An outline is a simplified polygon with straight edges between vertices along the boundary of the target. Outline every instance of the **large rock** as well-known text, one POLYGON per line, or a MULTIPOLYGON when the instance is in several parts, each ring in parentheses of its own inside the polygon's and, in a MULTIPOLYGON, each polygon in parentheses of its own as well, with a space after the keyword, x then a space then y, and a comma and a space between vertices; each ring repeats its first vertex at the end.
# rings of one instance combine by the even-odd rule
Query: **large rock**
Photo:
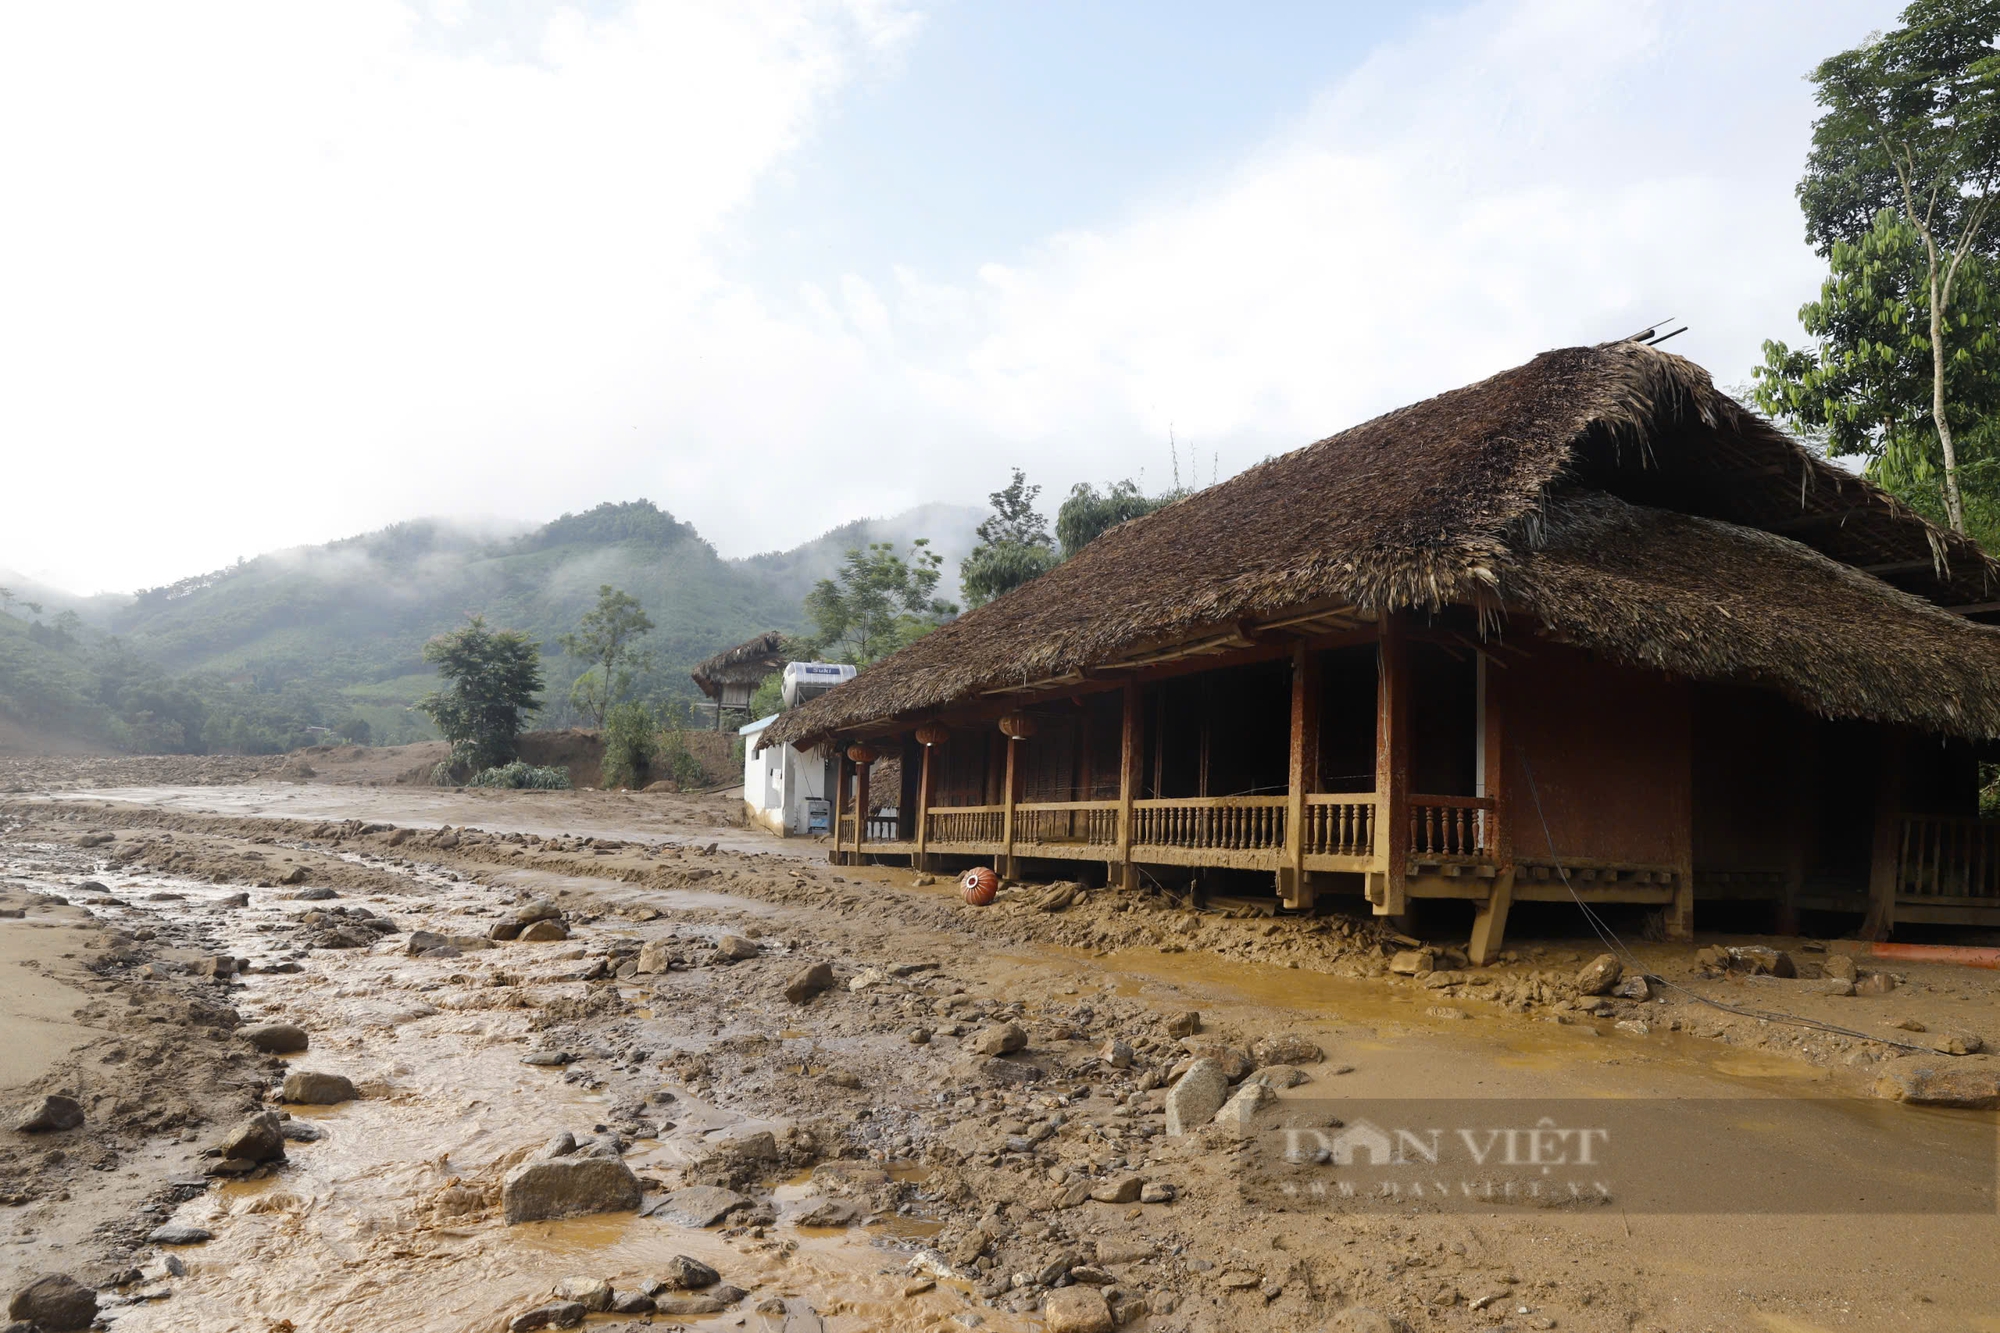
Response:
POLYGON ((1867 997, 1879 997, 1893 992, 1897 984, 1894 976, 1886 972, 1872 972, 1862 977, 1855 985, 1855 995, 1867 997))
POLYGON ((1324 1058, 1323 1050, 1318 1044, 1301 1035, 1293 1033, 1270 1034, 1255 1043, 1252 1048, 1252 1056, 1259 1067, 1278 1065, 1295 1065, 1321 1062, 1324 1058))
POLYGON ((1731 969, 1756 975, 1769 975, 1784 978, 1797 977, 1796 964, 1787 952, 1768 946, 1734 946, 1728 949, 1731 969))
POLYGON ((1166 1133, 1170 1136, 1183 1136, 1208 1123, 1223 1104, 1227 1096, 1228 1082, 1220 1062, 1205 1058, 1196 1060, 1169 1092, 1166 1101, 1166 1133))
POLYGON ((1042 1316, 1047 1333, 1112 1333, 1116 1324, 1105 1297, 1095 1286, 1074 1285, 1050 1292, 1043 1301, 1042 1316))
POLYGON ((1877 1096, 1919 1105, 1929 1105, 1973 1109, 2000 1109, 2000 1065, 1990 1060, 1945 1062, 1934 1057, 1910 1056, 1887 1063, 1881 1068, 1874 1089, 1877 1096))
POLYGON ((307 1050, 309 1046, 309 1037, 305 1030, 292 1024, 275 1023, 255 1026, 241 1030, 240 1034, 258 1051, 271 1054, 288 1054, 307 1050))
POLYGON ((1247 1138, 1254 1132, 1256 1114, 1263 1107, 1277 1100, 1276 1093, 1263 1081, 1250 1081, 1240 1088, 1216 1114, 1215 1122, 1225 1127, 1238 1137, 1247 1138))
POLYGON ((611 1284, 601 1277, 573 1276, 561 1280, 556 1286, 553 1293, 558 1301, 571 1301, 581 1304, 588 1312, 599 1313, 608 1311, 612 1305, 614 1294, 611 1284))
POLYGON ((700 1229, 717 1224, 730 1213, 749 1205, 752 1201, 746 1196, 718 1186, 695 1185, 673 1191, 648 1210, 648 1215, 691 1228, 700 1229))
POLYGON ((637 1210, 641 1200, 641 1189, 636 1177, 623 1161, 613 1157, 581 1156, 526 1162, 509 1172, 502 1183, 503 1216, 507 1224, 595 1213, 637 1210))
POLYGON ((284 1080, 281 1096, 285 1102, 312 1105, 329 1105, 355 1099, 358 1095, 353 1083, 345 1076, 313 1071, 293 1070, 288 1072, 284 1080))
POLYGON ((659 974, 667 972, 678 957, 673 940, 656 940, 643 943, 635 961, 636 971, 641 974, 659 974))
POLYGON ((97 1316, 97 1297, 94 1291, 63 1274, 38 1277, 16 1292, 9 1303, 9 1319, 31 1324, 44 1333, 72 1333, 89 1328, 97 1316))
POLYGON ((49 1095, 37 1099, 24 1106, 16 1119, 15 1128, 21 1132, 34 1133, 71 1130, 82 1125, 85 1117, 81 1105, 69 1096, 49 1095))
POLYGON ((521 942, 558 942, 569 939, 569 932, 562 922, 553 918, 544 918, 527 925, 517 938, 521 942))
POLYGON ((784 993, 787 1000, 793 1003, 804 1003, 819 994, 833 987, 835 980, 833 969, 828 962, 816 962, 797 971, 787 983, 784 993))
POLYGON ((1399 951, 1392 955, 1388 965, 1389 971, 1394 974, 1412 976, 1428 974, 1435 969, 1435 960, 1432 951, 1427 949, 1399 951))
POLYGON ((720 1281, 720 1273, 707 1264, 686 1255, 676 1255, 668 1263, 658 1279, 659 1289, 680 1290, 696 1290, 711 1286, 720 1281))
POLYGON ((1187 1039, 1182 1042, 1182 1046, 1192 1058, 1213 1060, 1220 1066, 1226 1080, 1232 1084, 1241 1080, 1254 1071, 1255 1066, 1250 1056, 1241 1050, 1215 1042, 1187 1039))
POLYGON ((232 1130, 220 1145, 222 1159, 258 1163, 280 1159, 284 1154, 284 1139, 281 1123, 275 1112, 267 1111, 249 1117, 232 1130))
POLYGON ((528 1333, 533 1330, 553 1328, 575 1328, 583 1326, 588 1310, 578 1301, 557 1301, 532 1309, 514 1317, 508 1324, 509 1333, 528 1333))
POLYGON ((1841 979, 1853 984, 1858 978, 1858 969, 1853 957, 1842 954, 1834 954, 1826 958, 1823 967, 1826 977, 1841 979))
POLYGON ((1111 1204, 1126 1204, 1135 1202, 1139 1199, 1145 1183, 1141 1177, 1134 1175, 1124 1175, 1104 1182, 1093 1187, 1089 1197, 1096 1201, 1111 1204))
POLYGON ((1002 1056, 1026 1049, 1029 1040, 1027 1032, 1018 1023, 1009 1022, 987 1026, 972 1037, 969 1043, 970 1049, 978 1054, 988 1056, 1002 1056))
POLYGON ((1616 986, 1622 975, 1623 965, 1612 955, 1607 953, 1599 955, 1584 966, 1576 976, 1576 985, 1580 995, 1591 996, 1607 994, 1616 986))
POLYGON ((517 909, 512 918, 518 923, 525 926, 541 920, 559 918, 562 914, 560 908, 548 900, 537 899, 517 909))
POLYGON ((718 960, 729 962, 744 961, 758 957, 761 951, 757 943, 743 936, 732 934, 725 934, 717 941, 715 955, 718 960))

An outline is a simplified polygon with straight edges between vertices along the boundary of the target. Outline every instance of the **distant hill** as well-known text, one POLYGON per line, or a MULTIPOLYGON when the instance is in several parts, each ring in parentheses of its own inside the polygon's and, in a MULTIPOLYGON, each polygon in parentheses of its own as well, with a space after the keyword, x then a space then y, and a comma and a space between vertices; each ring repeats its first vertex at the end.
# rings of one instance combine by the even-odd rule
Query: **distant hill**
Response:
POLYGON ((525 534, 501 536, 432 519, 407 522, 346 540, 276 552, 126 598, 69 599, 50 591, 45 616, 72 609, 87 627, 57 653, 44 643, 51 627, 0 615, 0 713, 33 727, 90 741, 147 744, 143 737, 181 736, 169 749, 304 743, 312 726, 337 726, 359 717, 378 741, 422 740, 431 733, 409 706, 435 685, 421 654, 425 641, 479 613, 493 626, 522 629, 545 644, 549 684, 541 726, 575 722, 565 698, 580 666, 553 646, 610 583, 640 599, 656 626, 644 645, 657 655, 657 670, 640 683, 644 693, 695 697, 687 672, 704 657, 768 629, 803 630, 802 597, 818 579, 834 574, 848 549, 883 540, 904 547, 926 535, 947 561, 940 593, 955 598, 958 566, 982 512, 963 506, 929 505, 887 519, 856 520, 790 550, 726 561, 690 526, 643 499, 565 515, 525 534), (119 722, 121 695, 138 701, 122 711, 140 720, 140 740, 119 722), (140 665, 159 676, 135 693, 131 683, 140 665), (170 685, 186 688, 170 698, 155 697, 170 685), (179 729, 153 724, 171 715, 179 729))

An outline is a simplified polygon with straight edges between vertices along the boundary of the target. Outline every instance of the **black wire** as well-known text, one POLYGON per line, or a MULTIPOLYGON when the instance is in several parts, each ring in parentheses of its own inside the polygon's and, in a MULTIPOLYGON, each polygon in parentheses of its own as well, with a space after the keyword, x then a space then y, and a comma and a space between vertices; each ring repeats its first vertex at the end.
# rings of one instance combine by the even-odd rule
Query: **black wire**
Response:
POLYGON ((1769 1022, 1794 1025, 1925 1054, 1937 1054, 1931 1048, 1842 1027, 1818 1020, 1779 1011, 1758 1010, 1717 1000, 1655 974, 1647 973, 1636 958, 1595 911, 1581 899, 1556 851, 1525 747, 1517 747, 1530 794, 1535 806, 1550 856, 1565 888, 1604 946, 1627 967, 1643 976, 1647 982, 1678 992, 1700 1003, 1725 1012, 1769 1022))

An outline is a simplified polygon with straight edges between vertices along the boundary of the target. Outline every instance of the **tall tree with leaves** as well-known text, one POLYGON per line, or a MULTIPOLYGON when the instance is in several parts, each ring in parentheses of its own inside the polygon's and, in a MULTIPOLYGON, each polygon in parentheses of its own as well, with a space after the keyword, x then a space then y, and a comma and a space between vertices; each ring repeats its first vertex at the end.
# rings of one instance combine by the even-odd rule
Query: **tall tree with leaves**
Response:
POLYGON ((1965 531, 1958 451, 1949 409, 1947 331, 1966 262, 1993 249, 1991 215, 2000 182, 2000 60, 1996 60, 1995 36, 2000 32, 2000 0, 1916 0, 1901 15, 1903 26, 1823 62, 1812 74, 1823 113, 1814 126, 1813 147, 1798 191, 1812 243, 1829 259, 1837 242, 1859 242, 1884 208, 1897 211, 1921 244, 1923 282, 1919 288, 1930 350, 1931 424, 1942 456, 1944 508, 1952 529, 1965 531))
POLYGON ((571 686, 569 702, 601 729, 608 711, 630 691, 633 673, 651 670, 653 663, 652 653, 636 649, 633 642, 655 627, 636 598, 607 584, 600 586, 597 604, 581 618, 577 631, 560 636, 557 641, 566 654, 590 664, 571 686))
POLYGON ((1023 469, 1015 468, 1010 485, 989 495, 994 512, 977 526, 978 543, 961 565, 961 587, 967 603, 974 608, 1047 572, 1059 562, 1044 516, 1034 506, 1042 487, 1027 485, 1023 469))
POLYGON ((943 559, 929 548, 928 538, 913 541, 907 560, 897 554, 892 544, 878 543, 849 551, 836 579, 821 579, 805 599, 804 608, 816 631, 807 644, 814 654, 866 667, 927 633, 957 612, 956 606, 935 596, 943 559))
POLYGON ((472 616, 464 627, 433 638, 424 647, 424 659, 435 666, 446 687, 425 697, 418 705, 452 746, 452 766, 475 773, 504 765, 518 757, 518 737, 527 715, 537 708, 543 683, 539 645, 517 630, 488 630, 482 617, 472 616))
POLYGON ((1057 512, 1056 530, 1064 559, 1072 558, 1086 545, 1114 526, 1150 513, 1189 493, 1178 487, 1160 496, 1147 497, 1133 480, 1110 483, 1102 493, 1089 483, 1077 483, 1057 512))
MULTIPOLYGON (((1942 524, 1950 524, 1935 418, 1934 355, 1922 289, 1927 281, 1925 252, 1917 233, 1897 212, 1884 209, 1859 241, 1835 241, 1819 299, 1800 308, 1799 319, 1814 345, 1796 350, 1777 340, 1765 343, 1765 363, 1754 371, 1753 395, 1759 407, 1836 456, 1865 456, 1870 477, 1942 524)), ((1983 541, 1993 541, 2000 508, 2000 466, 1994 421, 2000 412, 2000 292, 1991 260, 1974 253, 1961 266, 1954 296, 1956 315, 1945 328, 1947 394, 1944 411, 1955 442, 1964 528, 1983 541)))

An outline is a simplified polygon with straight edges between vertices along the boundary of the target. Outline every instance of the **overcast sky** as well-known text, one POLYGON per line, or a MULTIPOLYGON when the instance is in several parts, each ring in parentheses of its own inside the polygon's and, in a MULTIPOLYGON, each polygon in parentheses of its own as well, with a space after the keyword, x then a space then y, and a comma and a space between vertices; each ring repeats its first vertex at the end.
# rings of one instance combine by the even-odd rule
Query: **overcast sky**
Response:
POLYGON ((0 564, 81 593, 158 584, 276 547, 318 542, 428 513, 537 522, 608 499, 652 498, 734 555, 792 545, 844 520, 935 499, 981 503, 1018 463, 1054 497, 1076 480, 1170 482, 1169 431, 1206 480, 1561 345, 1615 338, 1667 315, 1693 326, 1670 346, 1741 384, 1767 336, 1796 337, 1795 311, 1818 284, 1793 196, 1813 109, 1804 76, 1817 60, 1895 21, 1893 3, 1659 0, 1252 4, 1006 0, 493 0, 346 0, 330 5, 64 1, 0 9, 0 564))

